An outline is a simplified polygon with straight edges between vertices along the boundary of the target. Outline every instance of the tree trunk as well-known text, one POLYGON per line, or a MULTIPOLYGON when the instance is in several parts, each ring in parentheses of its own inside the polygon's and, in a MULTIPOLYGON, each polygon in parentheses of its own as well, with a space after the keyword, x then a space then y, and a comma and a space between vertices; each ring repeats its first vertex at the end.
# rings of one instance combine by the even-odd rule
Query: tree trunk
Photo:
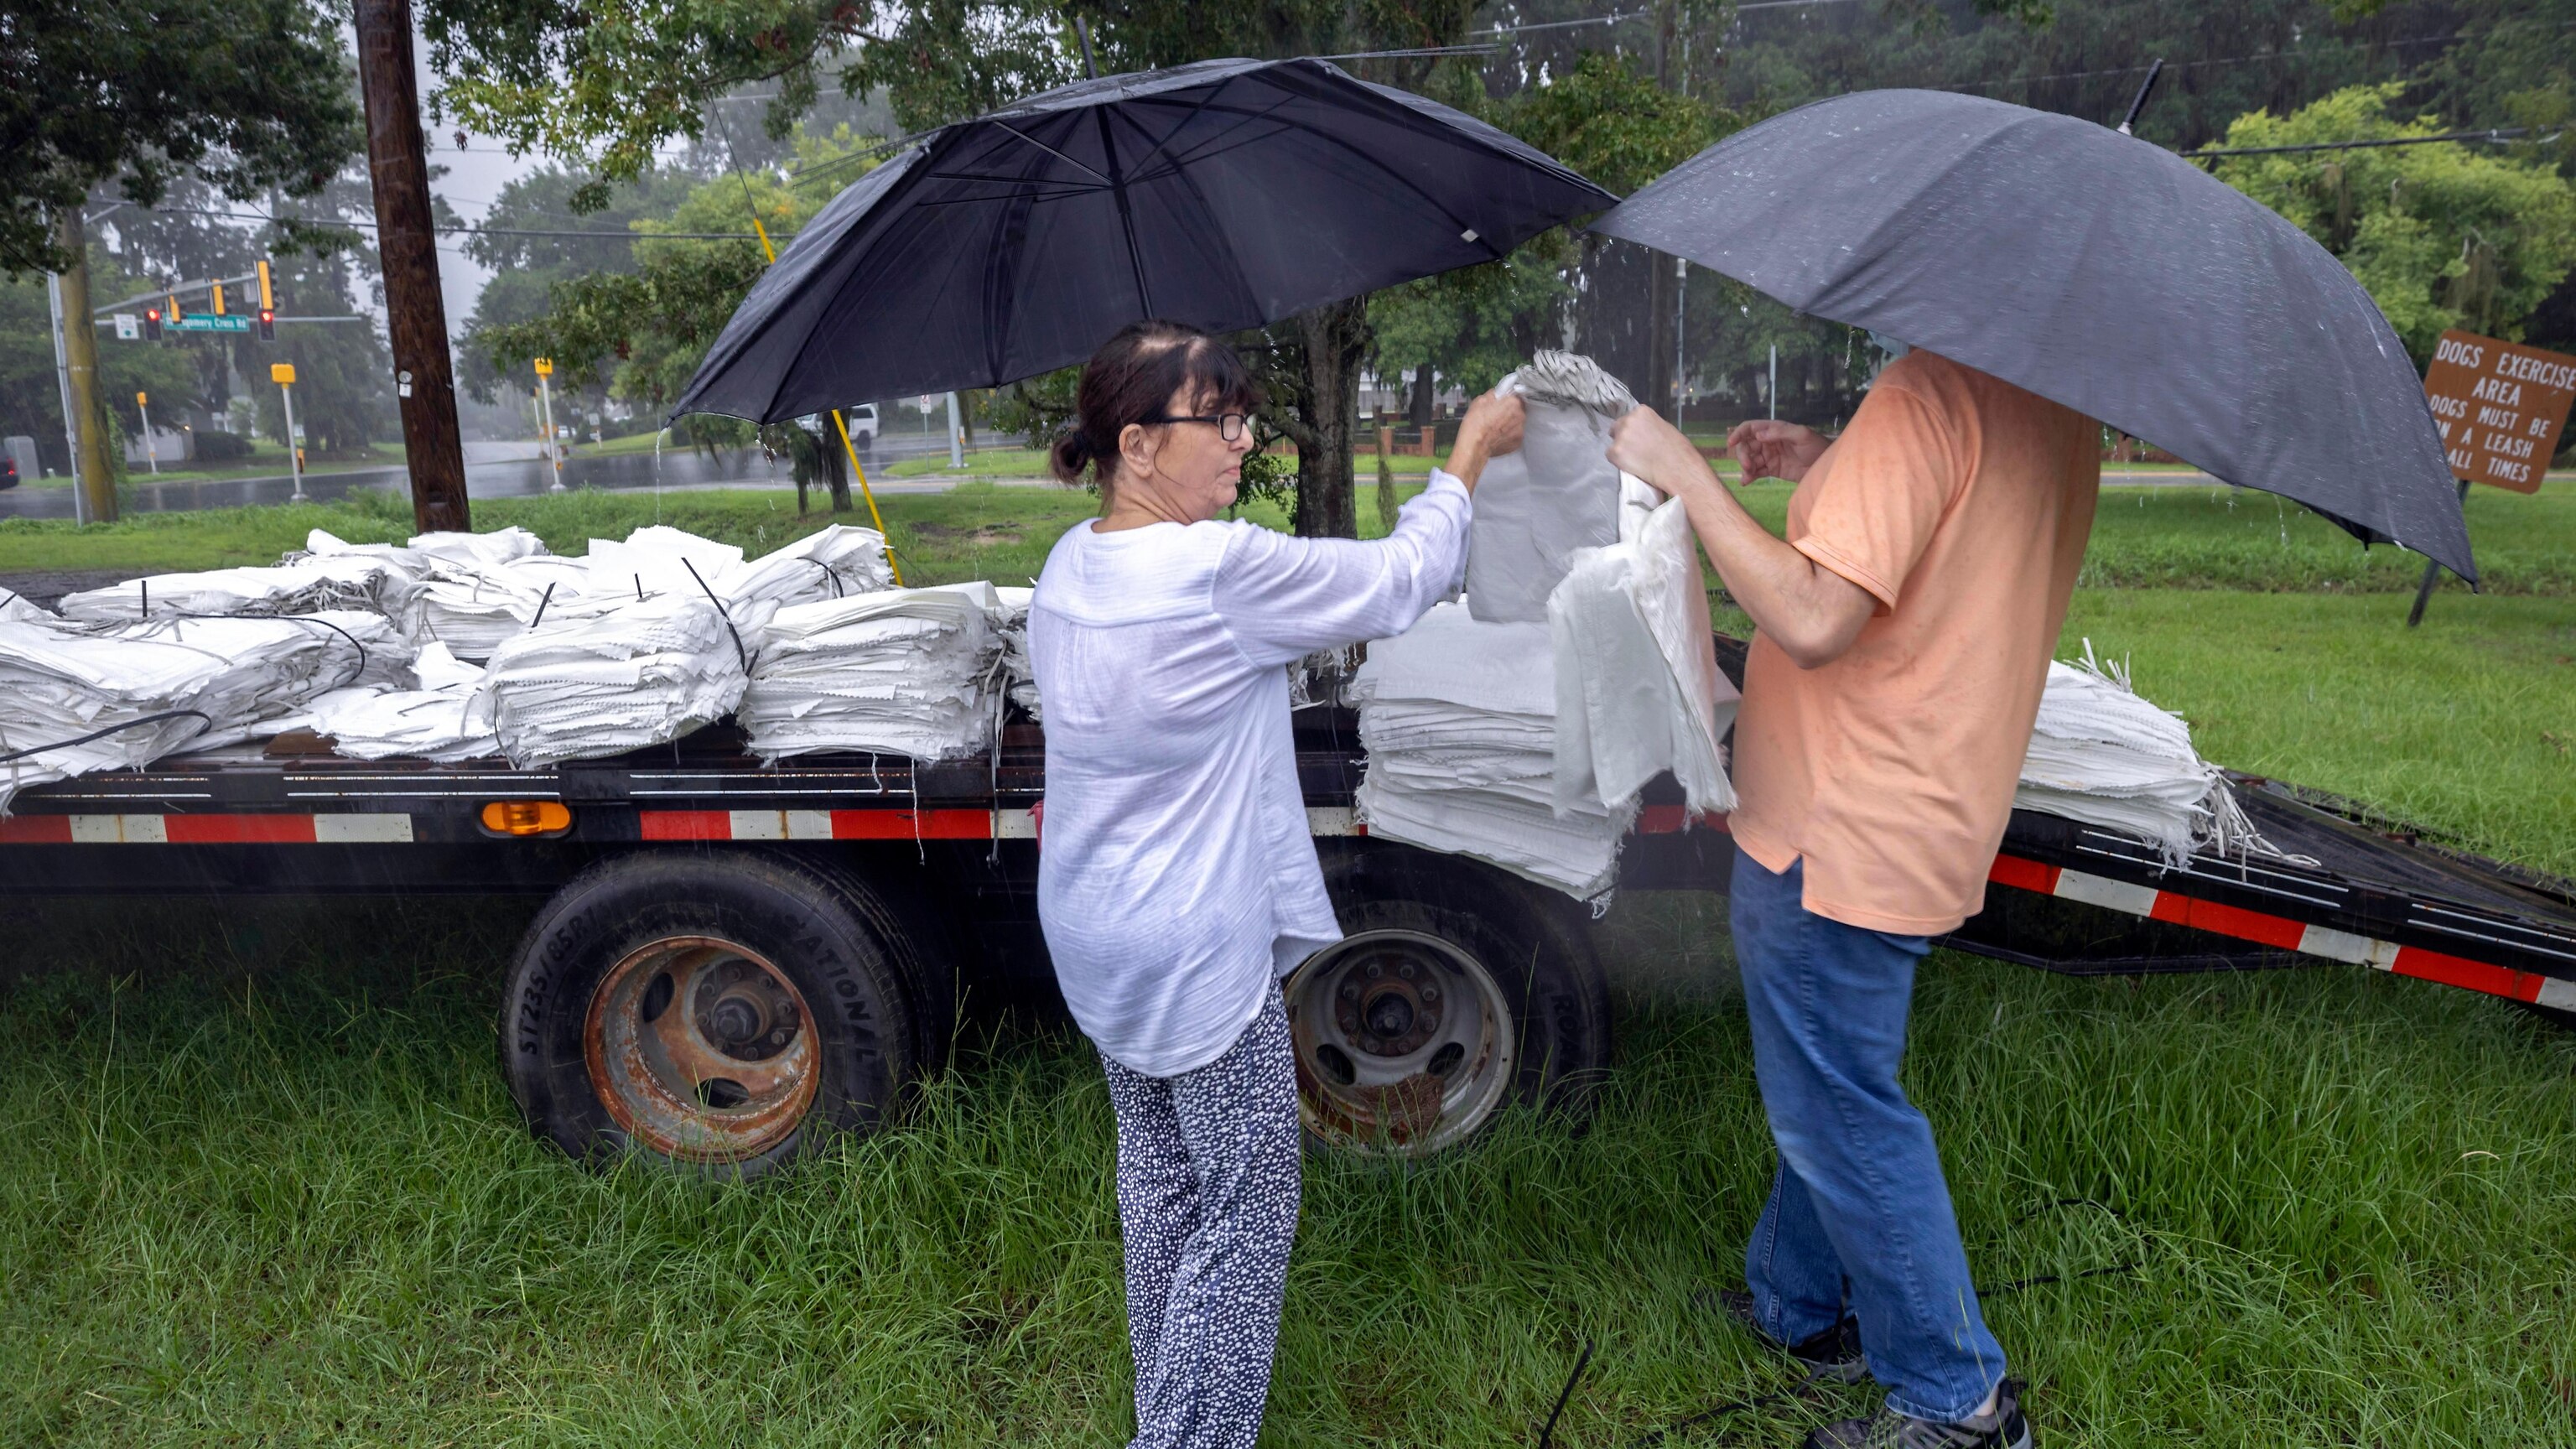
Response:
POLYGON ((1353 457, 1359 371, 1370 337, 1363 298, 1328 304, 1301 314, 1295 320, 1304 351, 1311 443, 1300 438, 1294 530, 1300 537, 1357 537, 1353 457))
POLYGON ((817 436, 815 440, 823 480, 829 490, 832 511, 836 514, 848 512, 852 507, 852 496, 846 456, 837 433, 817 436))
POLYGON ((1436 401, 1436 381, 1433 367, 1426 361, 1417 369, 1410 404, 1410 421, 1419 428, 1433 427, 1436 401))

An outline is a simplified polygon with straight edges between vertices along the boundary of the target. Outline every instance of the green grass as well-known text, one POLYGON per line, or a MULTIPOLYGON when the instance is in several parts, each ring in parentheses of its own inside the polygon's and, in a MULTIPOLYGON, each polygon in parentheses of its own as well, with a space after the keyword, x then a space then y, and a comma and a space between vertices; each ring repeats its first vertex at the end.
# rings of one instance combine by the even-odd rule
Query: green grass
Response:
MULTIPOLYGON (((1060 1028, 1009 1027, 971 1046, 906 1125, 751 1189, 581 1172, 524 1136, 492 1064, 497 978, 530 902, 130 904, 0 903, 14 980, 0 988, 0 1250, 0 1443, 127 1447, 212 1444, 1108 1444, 1126 1432, 1126 1384, 1108 1110, 1090 1051, 1060 1028)), ((2133 1267, 1992 1297, 1987 1306, 2051 1446, 2576 1445, 2576 1038, 2480 996, 2344 967, 2238 977, 2079 981, 1938 953, 1919 991, 1907 1085, 1934 1120, 1980 1282, 2133 1267)), ((1557 1442, 1606 1449, 1708 1405, 1784 1386, 1780 1371, 1694 1297, 1733 1282, 1770 1162, 1723 940, 1723 902, 1629 894, 1599 929, 1623 999, 1622 1058, 1591 1130, 1515 1117, 1473 1151, 1407 1174, 1310 1165, 1266 1445, 1527 1445, 1587 1336, 1602 1346, 1557 1442)), ((2497 594, 2444 593, 2419 631, 2402 628, 2411 566, 2391 573, 2313 521, 2204 489, 2111 491, 2062 642, 2129 659, 2144 693, 2185 713, 2213 759, 2357 796, 2525 864, 2576 872, 2576 590, 2568 587, 2569 489, 2525 500, 2481 491, 2470 512, 2497 594)), ((270 558, 316 524, 354 538, 407 534, 408 509, 365 501, 69 528, 0 523, 0 567, 181 567, 270 558)), ((1093 500, 1078 491, 977 485, 882 500, 914 580, 1026 577, 1093 500)), ((582 493, 477 506, 481 524, 525 523, 562 551, 654 519, 649 495, 582 493)), ((666 494, 661 520, 761 549, 814 526, 782 494, 666 494)), ((1781 1444, 1864 1392, 1720 1424, 1683 1444, 1781 1444)), ((1764 484, 1751 497, 1775 522, 1786 490, 1764 484)))
MULTIPOLYGON (((527 906, 466 901, 363 908, 235 907, 219 913, 80 904, 18 915, 71 971, 19 983, 0 1018, 13 1069, 0 1084, 0 1442, 73 1446, 248 1444, 1107 1444, 1124 1434, 1126 1375, 1107 1103, 1089 1050, 1060 1031, 1010 1031, 965 1055, 905 1126, 750 1189, 581 1172, 523 1135, 492 1067, 493 972, 527 906)), ((1923 975, 1908 1084, 1938 1124, 1968 1246, 1986 1284, 2132 1263, 2125 1271, 1992 1297, 1988 1308, 2051 1445, 2543 1445, 2575 1443, 2576 1039, 2469 995, 2349 969, 2254 977, 2079 982, 1943 955, 1923 975), (2080 1195, 2117 1211, 2044 1206, 2080 1195)), ((1265 1444, 1527 1445, 1586 1336, 1602 1345, 1557 1442, 1605 1447, 1717 1402, 1783 1386, 1783 1373, 1694 1297, 1733 1281, 1770 1166, 1739 1013, 1728 1009, 1707 918, 1640 898, 1621 907, 1612 935, 1669 970, 1667 942, 1690 947, 1710 1005, 1631 1005, 1622 1061, 1591 1131, 1514 1118, 1477 1150, 1410 1174, 1311 1164, 1265 1444)), ((1806 1415, 1868 1403, 1846 1391, 1682 1443, 1790 1443, 1806 1415)))

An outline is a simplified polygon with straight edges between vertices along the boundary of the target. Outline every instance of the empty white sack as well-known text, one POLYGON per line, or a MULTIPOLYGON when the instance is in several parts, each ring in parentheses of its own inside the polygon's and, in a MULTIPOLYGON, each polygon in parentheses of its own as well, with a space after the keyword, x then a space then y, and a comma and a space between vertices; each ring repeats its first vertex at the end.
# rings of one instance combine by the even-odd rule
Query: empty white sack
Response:
POLYGON ((1614 883, 1619 840, 1634 813, 1580 800, 1560 814, 1555 779, 1557 679, 1549 632, 1542 624, 1479 623, 1462 603, 1437 605, 1401 637, 1374 642, 1346 692, 1357 706, 1369 763, 1357 796, 1358 815, 1373 834, 1476 858, 1581 898, 1595 897, 1614 883))
POLYGON ((457 761, 492 757, 502 753, 488 720, 478 719, 473 703, 485 671, 457 660, 444 645, 433 641, 422 649, 414 664, 414 687, 353 687, 327 693, 309 703, 299 722, 332 742, 336 753, 355 759, 413 758, 437 761, 457 761))
POLYGON ((992 620, 1003 609, 999 594, 990 583, 975 583, 883 591, 780 608, 761 635, 760 654, 737 717, 752 752, 766 760, 831 751, 871 751, 934 760, 972 753, 990 745, 996 712, 992 694, 1002 678, 992 620))
POLYGON ((1606 457, 1611 423, 1636 405, 1625 387, 1586 356, 1542 350, 1496 388, 1522 397, 1525 412, 1521 447, 1489 461, 1477 487, 1466 575, 1467 606, 1479 622, 1545 623, 1548 596, 1567 572, 1577 550, 1616 543, 1621 475, 1606 457))
POLYGON ((1644 785, 1667 769, 1675 776, 1693 813, 1723 813, 1736 803, 1721 744, 1740 696, 1716 667, 1711 628, 1693 533, 1680 500, 1663 501, 1640 481, 1623 477, 1622 538, 1616 545, 1580 550, 1547 604, 1556 671, 1555 797, 1566 809, 1579 810, 1604 802, 1614 811, 1633 808, 1644 785))
POLYGON ((676 739, 733 711, 747 683, 746 652, 771 610, 765 603, 741 606, 728 613, 703 597, 668 593, 622 602, 596 615, 546 621, 501 643, 494 651, 476 696, 475 725, 488 724, 512 764, 524 768, 613 755, 676 739))
POLYGON ((2115 829, 2155 843, 2169 862, 2179 865, 2201 841, 2259 844, 2217 767, 2196 755, 2185 720, 2134 693, 2122 671, 2098 664, 2088 643, 2080 665, 2053 661, 2014 799, 2017 807, 2115 829))

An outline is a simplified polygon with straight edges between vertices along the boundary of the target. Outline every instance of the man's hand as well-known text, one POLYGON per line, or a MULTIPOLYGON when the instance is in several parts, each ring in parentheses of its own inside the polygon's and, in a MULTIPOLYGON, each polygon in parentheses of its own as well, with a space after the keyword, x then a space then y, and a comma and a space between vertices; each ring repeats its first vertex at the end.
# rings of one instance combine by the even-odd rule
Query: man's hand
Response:
POLYGON ((1829 447, 1829 440, 1807 427, 1775 420, 1752 420, 1740 424, 1730 432, 1727 441, 1729 452, 1741 465, 1740 481, 1748 483, 1762 477, 1778 477, 1793 483, 1802 481, 1812 464, 1829 447))
POLYGON ((1521 445, 1525 415, 1521 398, 1488 392, 1473 399, 1462 421, 1445 469, 1472 493, 1486 462, 1493 456, 1517 451, 1521 445))
POLYGON ((1614 465, 1670 496, 1685 497, 1695 489, 1716 487, 1716 478, 1692 442, 1673 425, 1642 404, 1614 423, 1608 457, 1614 465))

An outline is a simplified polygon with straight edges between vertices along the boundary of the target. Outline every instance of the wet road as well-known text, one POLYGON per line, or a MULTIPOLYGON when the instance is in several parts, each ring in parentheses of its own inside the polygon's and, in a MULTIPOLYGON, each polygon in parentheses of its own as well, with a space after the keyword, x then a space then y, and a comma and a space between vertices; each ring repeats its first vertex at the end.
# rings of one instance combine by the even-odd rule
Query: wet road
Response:
MULTIPOLYGON (((758 449, 725 450, 712 455, 685 448, 665 447, 658 461, 652 453, 567 458, 562 472, 565 486, 628 490, 793 486, 785 461, 770 463, 758 449)), ((122 497, 127 512, 169 512, 287 502, 293 491, 292 479, 282 476, 157 483, 144 472, 131 477, 122 497)), ((551 482, 537 442, 465 442, 468 496, 476 499, 534 495, 546 492, 551 482)), ((875 476, 881 464, 947 453, 945 436, 885 436, 860 455, 879 493, 944 491, 954 480, 935 476, 898 479, 875 476)), ((383 467, 307 476, 304 490, 312 500, 334 500, 359 489, 407 489, 405 469, 383 467)), ((0 517, 70 518, 75 515, 70 487, 24 485, 0 491, 0 517)))

